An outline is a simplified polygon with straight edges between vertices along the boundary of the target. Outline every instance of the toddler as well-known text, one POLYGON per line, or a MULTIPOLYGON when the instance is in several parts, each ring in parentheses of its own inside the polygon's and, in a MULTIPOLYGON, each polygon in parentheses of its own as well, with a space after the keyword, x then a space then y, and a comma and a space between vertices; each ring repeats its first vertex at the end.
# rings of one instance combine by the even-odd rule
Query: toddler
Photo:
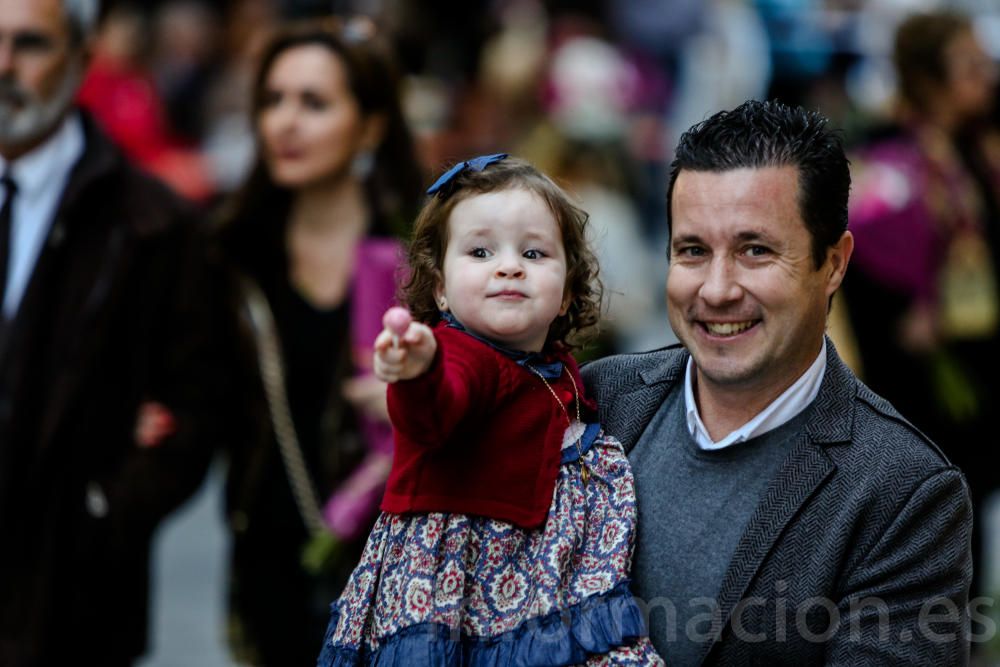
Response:
POLYGON ((402 293, 409 310, 390 309, 375 344, 374 373, 389 384, 388 403, 395 433, 395 452, 380 515, 360 562, 333 610, 319 664, 474 665, 663 664, 646 637, 644 619, 630 592, 628 577, 635 531, 636 510, 632 475, 621 445, 599 429, 594 404, 586 398, 570 346, 600 319, 600 290, 595 259, 585 239, 586 216, 557 185, 526 162, 500 153, 462 162, 444 174, 427 192, 432 195, 417 220, 409 253, 411 273, 402 293))

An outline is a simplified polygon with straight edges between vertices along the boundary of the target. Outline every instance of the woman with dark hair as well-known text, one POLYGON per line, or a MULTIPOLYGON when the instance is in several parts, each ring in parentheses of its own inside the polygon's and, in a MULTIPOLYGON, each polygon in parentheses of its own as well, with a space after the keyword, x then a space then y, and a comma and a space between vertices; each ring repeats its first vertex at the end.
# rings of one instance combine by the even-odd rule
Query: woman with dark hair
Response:
MULTIPOLYGON (((850 209, 850 227, 857 241, 845 289, 866 382, 942 446, 953 463, 961 467, 969 482, 975 507, 999 481, 993 467, 982 464, 995 430, 991 420, 997 409, 1000 326, 1000 139, 988 122, 996 92, 997 66, 982 47, 967 16, 948 11, 909 16, 897 29, 893 54, 900 92, 895 122, 875 135, 851 157, 854 183, 850 209)), ((973 545, 977 565, 982 563, 977 543, 973 545)), ((977 520, 974 543, 980 534, 977 520)))
POLYGON ((253 91, 253 122, 259 147, 256 166, 223 217, 217 240, 225 261, 232 268, 234 301, 240 311, 248 399, 242 402, 239 418, 247 431, 231 452, 226 509, 233 534, 230 637, 235 654, 247 664, 288 666, 312 664, 323 635, 329 600, 336 596, 356 562, 374 517, 391 461, 391 433, 385 409, 385 386, 370 375, 371 345, 381 328, 381 313, 392 303, 402 254, 399 241, 417 207, 422 183, 410 135, 401 113, 394 71, 374 37, 371 23, 312 22, 280 30, 264 51, 253 91))

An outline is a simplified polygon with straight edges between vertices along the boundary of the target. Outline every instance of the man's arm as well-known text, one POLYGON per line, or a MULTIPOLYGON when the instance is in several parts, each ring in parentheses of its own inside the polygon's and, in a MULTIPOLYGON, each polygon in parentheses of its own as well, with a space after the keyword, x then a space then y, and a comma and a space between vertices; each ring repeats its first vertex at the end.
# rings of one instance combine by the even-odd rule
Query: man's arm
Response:
POLYGON ((151 531, 162 518, 189 497, 201 483, 213 454, 230 438, 243 433, 232 409, 242 388, 232 385, 237 374, 235 344, 227 335, 233 332, 221 268, 208 261, 204 236, 196 220, 186 220, 163 234, 143 240, 143 274, 134 278, 146 281, 144 312, 137 320, 148 317, 148 323, 134 330, 134 363, 147 366, 138 376, 146 401, 139 406, 138 424, 151 403, 169 414, 169 427, 151 442, 135 441, 125 454, 112 479, 106 480, 111 513, 120 531, 151 531))
POLYGON ((966 483, 957 468, 952 467, 934 472, 917 485, 881 538, 859 564, 848 575, 844 588, 849 592, 839 603, 841 626, 828 646, 826 663, 830 665, 966 665, 969 659, 969 619, 967 606, 972 570, 970 539, 972 527, 972 508, 966 483))

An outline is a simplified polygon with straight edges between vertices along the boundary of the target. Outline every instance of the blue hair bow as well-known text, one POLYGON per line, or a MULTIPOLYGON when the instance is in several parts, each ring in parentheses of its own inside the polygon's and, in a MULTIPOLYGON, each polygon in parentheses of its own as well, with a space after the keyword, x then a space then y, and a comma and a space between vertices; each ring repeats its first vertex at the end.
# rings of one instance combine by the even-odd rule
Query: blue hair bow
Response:
POLYGON ((509 156, 507 153, 498 153, 496 154, 486 155, 473 158, 456 164, 449 169, 437 179, 433 185, 426 192, 429 196, 439 192, 446 186, 457 176, 467 169, 474 171, 481 171, 491 164, 495 163, 509 156))

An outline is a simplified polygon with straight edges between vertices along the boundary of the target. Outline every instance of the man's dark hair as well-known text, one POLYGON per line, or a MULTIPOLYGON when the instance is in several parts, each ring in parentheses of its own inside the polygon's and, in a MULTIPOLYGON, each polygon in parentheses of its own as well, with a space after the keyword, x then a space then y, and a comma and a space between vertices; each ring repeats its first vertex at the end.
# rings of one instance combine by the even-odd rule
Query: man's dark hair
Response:
POLYGON ((772 101, 751 100, 730 111, 722 111, 693 126, 681 136, 671 168, 667 193, 667 228, 672 231, 671 204, 674 186, 680 171, 722 172, 736 169, 792 166, 798 168, 799 186, 798 200, 801 216, 812 238, 812 255, 817 269, 825 262, 827 248, 837 243, 847 228, 847 208, 850 185, 849 165, 839 133, 829 129, 827 119, 818 113, 772 101))

